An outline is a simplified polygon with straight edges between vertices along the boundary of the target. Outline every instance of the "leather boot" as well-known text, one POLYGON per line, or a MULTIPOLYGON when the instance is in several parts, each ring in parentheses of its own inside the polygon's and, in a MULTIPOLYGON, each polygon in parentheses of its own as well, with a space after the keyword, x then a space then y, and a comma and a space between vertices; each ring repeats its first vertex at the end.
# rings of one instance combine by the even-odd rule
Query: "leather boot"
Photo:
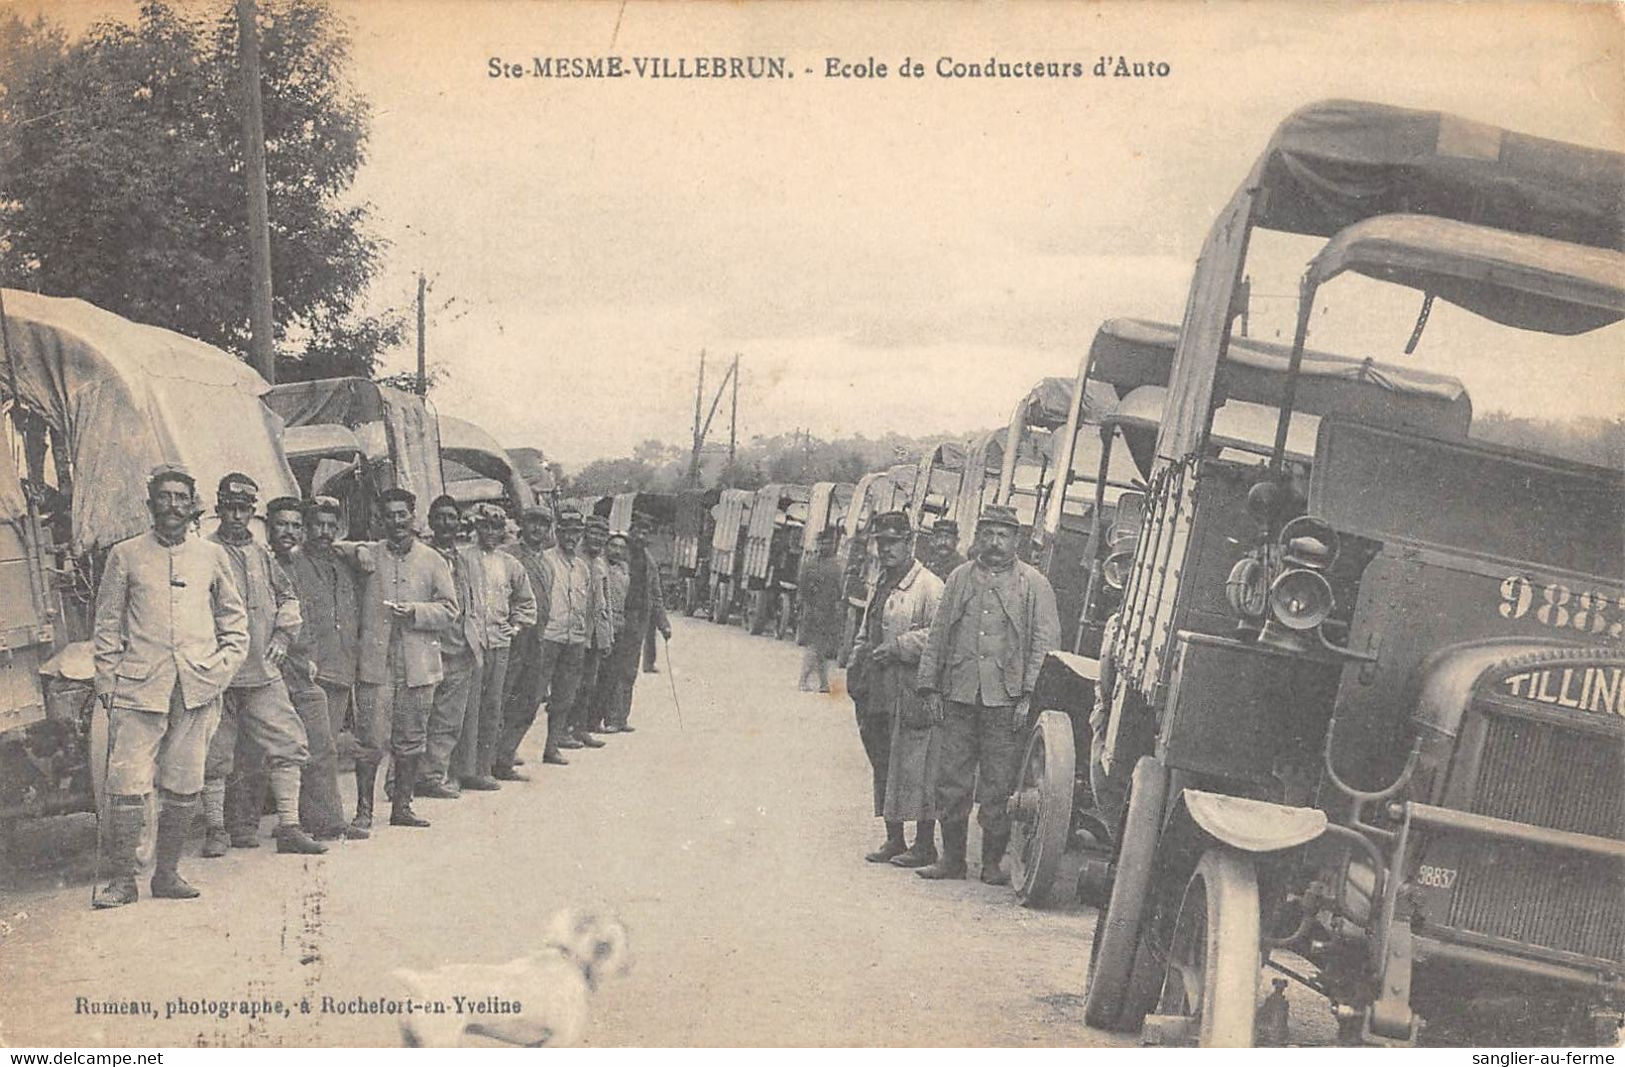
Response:
POLYGON ((917 876, 932 880, 963 879, 967 874, 966 856, 968 833, 968 820, 945 820, 941 823, 943 842, 943 855, 937 862, 916 871, 917 876))
POLYGON ((155 869, 150 885, 153 898, 190 899, 200 896, 200 891, 184 880, 178 873, 178 861, 197 806, 194 799, 176 800, 167 798, 162 801, 158 818, 155 852, 155 869))
POLYGON ((914 843, 908 851, 891 859, 892 865, 902 868, 922 868, 936 862, 939 857, 935 844, 935 820, 921 820, 916 823, 916 835, 914 843))
POLYGON ((425 828, 430 826, 430 822, 417 816, 411 808, 411 789, 405 784, 416 781, 417 768, 421 758, 417 755, 396 757, 396 779, 397 787, 394 791, 390 821, 390 826, 425 828))
POLYGON ((904 822, 887 820, 885 824, 887 837, 881 847, 865 855, 865 861, 873 863, 886 863, 908 851, 904 833, 904 822))
POLYGON ((109 798, 105 865, 110 877, 109 882, 93 894, 93 907, 100 909, 114 908, 136 902, 140 897, 135 879, 137 865, 136 854, 144 830, 145 814, 145 801, 142 797, 118 796, 109 798))
POLYGON ((372 828, 374 805, 374 797, 378 764, 374 762, 365 762, 358 760, 355 764, 354 771, 357 787, 356 813, 351 824, 352 828, 367 831, 372 828))
POLYGON ((987 833, 983 835, 980 879, 984 884, 996 886, 1010 885, 1011 875, 1000 866, 1008 845, 1010 836, 1007 831, 1002 833, 987 833))
POLYGON ((327 846, 316 840, 296 824, 284 824, 278 826, 275 832, 278 854, 324 854, 328 851, 327 846))
POLYGON ((202 797, 206 828, 206 837, 200 852, 201 857, 218 858, 226 855, 232 841, 225 824, 225 806, 226 784, 223 779, 205 780, 202 797))

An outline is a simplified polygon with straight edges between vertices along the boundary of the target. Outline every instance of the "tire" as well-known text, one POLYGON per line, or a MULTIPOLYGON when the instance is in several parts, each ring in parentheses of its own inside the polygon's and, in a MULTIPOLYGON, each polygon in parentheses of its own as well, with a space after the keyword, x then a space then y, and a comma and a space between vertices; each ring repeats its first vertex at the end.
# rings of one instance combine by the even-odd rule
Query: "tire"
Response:
POLYGON ((730 592, 727 581, 719 581, 713 583, 710 608, 712 621, 719 625, 726 625, 729 618, 729 606, 730 592))
POLYGON ((1040 907, 1049 901, 1063 854, 1068 846, 1075 778, 1075 747, 1070 718, 1061 711, 1043 710, 1032 730, 1021 762, 1010 808, 1012 831, 1010 845, 1012 885, 1019 901, 1028 907, 1040 907))
POLYGON ((775 630, 775 637, 780 640, 784 640, 788 637, 795 640, 799 637, 796 617, 794 597, 790 594, 780 594, 779 605, 775 630))
POLYGON ((1261 924, 1255 868, 1250 858, 1229 849, 1211 848, 1203 855, 1187 885, 1170 942, 1167 968, 1157 1005, 1159 1015, 1194 1017, 1197 1043, 1202 1048, 1252 1047, 1261 950, 1261 924))
POLYGON ((748 632, 753 635, 760 635, 765 631, 768 613, 769 601, 769 594, 764 590, 756 590, 751 592, 749 600, 748 632))
POLYGON ((687 616, 692 617, 699 613, 701 605, 701 599, 699 593, 699 580, 695 577, 689 577, 684 580, 684 587, 683 610, 687 616))
POLYGON ((1118 841, 1114 878, 1106 906, 1098 910, 1085 991, 1085 1021, 1091 1026, 1108 1030, 1137 1029, 1145 1009, 1127 1012, 1129 989, 1152 880, 1153 865, 1167 792, 1168 771, 1153 755, 1139 759, 1133 773, 1128 804, 1118 841))

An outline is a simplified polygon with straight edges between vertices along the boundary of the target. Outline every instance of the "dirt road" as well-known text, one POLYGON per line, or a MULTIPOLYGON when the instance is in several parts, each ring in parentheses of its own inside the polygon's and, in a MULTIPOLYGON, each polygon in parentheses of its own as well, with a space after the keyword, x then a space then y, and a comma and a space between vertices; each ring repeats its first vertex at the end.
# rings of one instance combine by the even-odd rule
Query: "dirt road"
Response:
POLYGON ((554 909, 602 903, 619 913, 631 932, 634 970, 598 993, 588 1040, 596 1045, 1100 1045, 1122 1040, 1083 1028, 1079 996, 1094 917, 1089 910, 1029 911, 980 882, 934 883, 860 859, 878 841, 878 824, 868 813, 868 771, 846 697, 796 692, 799 648, 703 622, 679 620, 671 646, 683 721, 680 729, 666 674, 641 676, 630 736, 612 737, 604 750, 574 753, 570 768, 541 768, 535 736, 526 745, 536 780, 455 801, 418 801, 431 830, 384 829, 321 857, 278 856, 266 847, 210 861, 188 856, 181 869, 205 894, 191 902, 152 901, 105 913, 88 908, 93 836, 88 818, 46 820, 22 829, 0 876, 0 1043, 12 1045, 394 1045, 395 1022, 380 1015, 321 1013, 320 1002, 397 995, 390 969, 462 961, 502 961, 524 954, 554 909), (309 998, 316 1011, 255 1019, 163 1018, 167 1000, 309 998), (78 999, 152 1002, 159 1018, 76 1013, 78 999))

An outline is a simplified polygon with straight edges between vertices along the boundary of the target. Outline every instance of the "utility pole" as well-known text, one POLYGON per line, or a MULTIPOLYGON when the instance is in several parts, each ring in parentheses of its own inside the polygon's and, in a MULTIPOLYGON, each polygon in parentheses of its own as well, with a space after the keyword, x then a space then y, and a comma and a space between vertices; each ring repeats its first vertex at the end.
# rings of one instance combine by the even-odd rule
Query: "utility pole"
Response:
POLYGON ((426 396, 427 387, 426 368, 426 278, 420 270, 417 281, 417 326, 416 347, 417 363, 416 392, 421 397, 426 396))
POLYGON ((727 477, 728 487, 733 488, 736 451, 739 371, 739 354, 736 354, 732 367, 732 390, 727 477))
POLYGON ((243 102, 242 133, 245 161, 246 191, 249 231, 251 361, 256 370, 270 383, 275 383, 271 264, 268 224, 268 195, 255 0, 236 0, 243 102))
POLYGON ((696 489, 700 484, 700 453, 703 440, 703 433, 701 421, 701 409, 704 386, 705 366, 705 352, 703 348, 700 355, 698 382, 697 381, 689 480, 696 489))

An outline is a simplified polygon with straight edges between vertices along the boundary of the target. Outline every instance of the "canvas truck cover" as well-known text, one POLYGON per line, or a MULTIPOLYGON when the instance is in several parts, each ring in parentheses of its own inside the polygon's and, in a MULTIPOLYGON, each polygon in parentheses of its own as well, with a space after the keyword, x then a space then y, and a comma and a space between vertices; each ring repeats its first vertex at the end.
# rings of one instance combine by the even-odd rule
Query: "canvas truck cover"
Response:
POLYGON ((1625 253, 1417 215, 1394 215, 1365 220, 1336 235, 1310 264, 1305 281, 1315 287, 1346 270, 1427 292, 1485 318, 1509 327, 1572 336, 1618 322, 1625 313, 1625 253))
POLYGON ((1348 100, 1328 100, 1305 107, 1285 119, 1255 166, 1253 183, 1265 191, 1253 218, 1255 226, 1326 237, 1360 220, 1379 214, 1410 213, 1441 217, 1598 247, 1625 251, 1625 155, 1504 130, 1437 111, 1419 111, 1348 100))
POLYGON ((273 386, 263 400, 289 427, 319 424, 338 424, 354 430, 368 450, 369 462, 390 464, 395 484, 408 489, 418 497, 420 510, 445 491, 438 420, 418 396, 359 378, 335 378, 273 386))
MULTIPOLYGON (((195 477, 201 502, 208 507, 220 477, 233 472, 246 473, 258 483, 262 499, 298 493, 298 486, 279 446, 283 422, 260 402, 269 387, 257 373, 231 354, 166 329, 135 323, 79 300, 5 290, 7 358, 14 371, 19 404, 43 417, 65 439, 73 478, 72 552, 103 548, 149 529, 144 487, 151 468, 161 463, 180 463, 195 477)), ((13 374, 0 373, 0 395, 11 393, 13 374)))
POLYGON ((1217 216, 1203 244, 1186 303, 1177 361, 1156 451, 1164 458, 1176 459, 1196 448, 1222 343, 1228 335, 1243 261, 1253 226, 1327 238, 1364 218, 1397 213, 1421 214, 1614 250, 1625 248, 1625 155, 1504 130, 1436 111, 1418 111, 1355 101, 1329 100, 1302 108, 1283 121, 1244 182, 1217 216))
POLYGON ((535 503, 530 487, 520 475, 516 461, 487 431, 475 423, 449 415, 440 415, 439 420, 440 444, 443 459, 453 460, 482 477, 500 482, 505 488, 505 494, 521 509, 535 503))
POLYGON ((521 446, 507 450, 520 477, 524 479, 538 499, 553 489, 554 485, 552 474, 547 468, 545 457, 541 449, 527 446, 521 446))

